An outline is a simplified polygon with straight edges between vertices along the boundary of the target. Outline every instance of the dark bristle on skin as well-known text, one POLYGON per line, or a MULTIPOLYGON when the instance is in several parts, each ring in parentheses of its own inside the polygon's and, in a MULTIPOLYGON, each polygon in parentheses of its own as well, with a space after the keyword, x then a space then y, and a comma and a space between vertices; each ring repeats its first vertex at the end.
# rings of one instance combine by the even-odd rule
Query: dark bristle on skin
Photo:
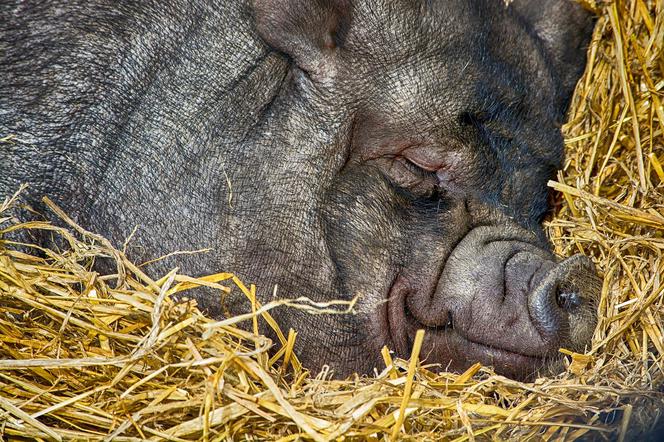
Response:
MULTIPOLYGON (((174 295, 185 297, 194 287, 207 286, 222 298, 235 295, 255 301, 255 287, 224 272, 197 279, 174 271, 152 279, 102 237, 84 230, 48 202, 43 208, 53 222, 18 223, 13 216, 17 201, 0 194, 0 440, 90 440, 94 441, 197 440, 539 440, 658 441, 664 433, 664 257, 664 61, 664 3, 653 0, 627 0, 620 2, 580 0, 598 16, 584 74, 576 88, 563 130, 568 157, 563 170, 550 184, 558 203, 544 225, 557 255, 565 257, 580 253, 590 257, 605 278, 597 301, 599 320, 589 349, 560 349, 564 371, 525 384, 496 374, 492 368, 474 365, 464 373, 447 373, 444 367, 427 365, 423 353, 412 363, 384 351, 385 369, 372 376, 351 376, 343 380, 332 379, 331 372, 307 373, 292 348, 303 337, 294 330, 280 330, 271 320, 279 302, 252 305, 259 310, 257 324, 274 330, 275 342, 253 332, 252 318, 234 317, 218 322, 202 314, 193 302, 173 302, 174 295), (36 236, 53 234, 64 247, 52 250, 11 242, 17 231, 28 231, 36 236), (93 261, 109 262, 110 276, 93 272, 93 261), (269 353, 272 343, 279 351, 269 353)), ((322 310, 346 316, 355 306, 351 302, 316 305, 300 298, 289 304, 307 314, 322 310)), ((556 300, 573 314, 590 317, 573 289, 560 286, 556 300)), ((459 123, 477 125, 486 117, 467 112, 459 123)), ((17 145, 11 134, 0 133, 0 150, 17 145)), ((435 332, 444 333, 458 326, 450 313, 448 323, 435 332)), ((333 38, 336 45, 344 45, 345 25, 333 38)), ((348 342, 356 337, 339 329, 335 332, 348 342)), ((179 210, 176 206, 162 207, 164 213, 179 210)), ((0 56, 4 47, 0 32, 0 56)))

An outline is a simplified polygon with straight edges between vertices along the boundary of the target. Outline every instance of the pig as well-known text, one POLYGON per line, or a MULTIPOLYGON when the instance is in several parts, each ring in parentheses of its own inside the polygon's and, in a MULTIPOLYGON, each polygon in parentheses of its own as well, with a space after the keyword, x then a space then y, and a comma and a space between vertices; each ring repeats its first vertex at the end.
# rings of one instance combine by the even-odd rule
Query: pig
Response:
MULTIPOLYGON (((144 267, 155 277, 177 266, 181 272, 198 276, 227 270, 258 286, 259 301, 306 296, 316 301, 357 299, 354 314, 313 315, 284 306, 272 312, 283 330, 297 329, 296 350, 305 366, 315 371, 327 363, 338 377, 370 373, 385 366, 380 351, 385 345, 399 357, 409 357, 417 329, 425 329, 420 359, 459 372, 477 361, 517 380, 561 369, 560 347, 583 352, 594 331, 600 280, 588 258, 579 255, 562 260, 554 256, 541 225, 550 207, 546 182, 563 166, 562 123, 576 82, 583 70, 593 19, 576 4, 566 0, 335 0, 149 0, 139 1, 91 0, 9 1, 0 5, 0 168, 0 194, 8 195, 27 182, 22 201, 36 212, 46 212, 40 198, 46 194, 84 228, 100 233, 120 247, 130 236, 126 254, 138 263, 175 251, 210 250, 172 256, 144 267)), ((202 290, 192 293, 201 308, 215 318, 249 309, 244 296, 202 290)))

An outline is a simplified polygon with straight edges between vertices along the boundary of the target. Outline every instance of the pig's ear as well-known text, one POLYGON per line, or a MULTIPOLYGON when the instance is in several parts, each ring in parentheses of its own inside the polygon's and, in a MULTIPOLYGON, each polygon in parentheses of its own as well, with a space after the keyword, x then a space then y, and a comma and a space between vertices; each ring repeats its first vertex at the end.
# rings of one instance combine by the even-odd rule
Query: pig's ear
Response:
POLYGON ((593 24, 592 15, 575 2, 571 0, 514 0, 509 7, 515 9, 516 13, 522 17, 528 26, 542 42, 548 53, 555 73, 559 79, 561 84, 560 98, 564 107, 565 107, 585 66, 586 52, 592 32, 593 24))
POLYGON ((297 66, 308 73, 313 77, 322 79, 334 73, 334 53, 342 40, 342 34, 348 23, 350 14, 349 0, 253 0, 257 31, 267 44, 289 56, 297 66))

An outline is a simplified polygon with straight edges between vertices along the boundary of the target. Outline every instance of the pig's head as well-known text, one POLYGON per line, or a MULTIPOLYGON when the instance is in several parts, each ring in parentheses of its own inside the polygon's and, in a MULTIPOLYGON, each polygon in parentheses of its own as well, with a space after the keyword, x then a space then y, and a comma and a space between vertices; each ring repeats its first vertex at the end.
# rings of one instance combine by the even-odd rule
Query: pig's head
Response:
POLYGON ((330 363, 339 374, 381 367, 380 348, 385 344, 400 356, 409 356, 416 329, 424 328, 426 336, 421 356, 427 361, 458 371, 478 361, 510 376, 525 378, 559 363, 559 347, 582 351, 593 335, 599 281, 589 260, 579 255, 561 261, 552 255, 540 224, 548 209, 547 182, 563 164, 563 143, 559 129, 572 91, 582 69, 591 20, 578 6, 567 0, 532 1, 516 0, 506 7, 501 0, 472 1, 256 0, 252 8, 257 30, 271 55, 287 68, 260 141, 276 160, 256 172, 255 180, 273 189, 262 196, 268 233, 245 241, 249 258, 235 264, 242 275, 263 284, 279 283, 282 296, 305 294, 318 299, 360 298, 357 316, 306 317, 289 309, 278 313, 281 322, 300 331, 301 356, 311 368, 330 363), (274 151, 286 159, 283 167, 274 151))

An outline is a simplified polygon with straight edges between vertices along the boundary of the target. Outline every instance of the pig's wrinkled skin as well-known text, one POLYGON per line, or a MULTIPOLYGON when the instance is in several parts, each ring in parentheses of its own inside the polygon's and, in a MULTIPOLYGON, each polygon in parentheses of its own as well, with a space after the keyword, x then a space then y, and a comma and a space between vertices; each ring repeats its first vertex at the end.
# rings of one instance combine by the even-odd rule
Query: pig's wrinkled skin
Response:
MULTIPOLYGON (((422 357, 457 371, 479 361, 511 377, 529 378, 539 369, 560 368, 559 347, 582 351, 593 333, 599 280, 587 258, 575 257, 557 263, 539 225, 548 208, 546 183, 562 165, 563 149, 560 127, 572 90, 582 71, 592 22, 579 6, 565 0, 500 1, 339 0, 171 1, 54 0, 49 2, 4 1, 0 7, 0 135, 15 137, 0 145, 0 194, 8 195, 26 181, 30 186, 24 200, 41 212, 40 196, 48 195, 84 227, 107 236, 120 246, 138 225, 127 254, 138 262, 174 251, 213 248, 209 253, 175 256, 148 266, 156 276, 177 265, 183 273, 199 275, 229 270, 258 285, 262 301, 270 300, 275 283, 280 297, 307 296, 318 301, 359 297, 356 315, 311 315, 285 308, 274 313, 282 328, 299 330, 297 345, 303 364, 315 370, 328 362, 339 376, 383 367, 380 350, 385 344, 401 356, 409 356, 416 329, 426 328, 422 357)), ((227 298, 223 308, 218 292, 198 292, 198 302, 214 316, 248 308, 241 296, 227 298)))

